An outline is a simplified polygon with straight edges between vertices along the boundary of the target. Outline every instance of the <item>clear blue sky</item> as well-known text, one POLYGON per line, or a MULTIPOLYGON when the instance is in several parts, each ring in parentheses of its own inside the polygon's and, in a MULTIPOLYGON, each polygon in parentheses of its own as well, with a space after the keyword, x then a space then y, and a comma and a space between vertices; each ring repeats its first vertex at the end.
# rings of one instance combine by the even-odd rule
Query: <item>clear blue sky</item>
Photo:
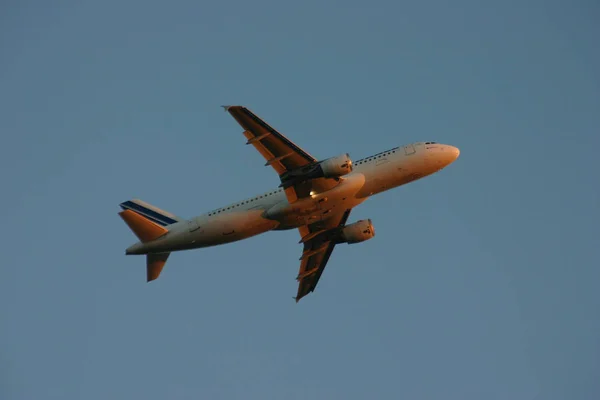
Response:
POLYGON ((600 266, 597 253, 600 235, 598 160, 600 116, 600 7, 596 1, 383 1, 222 2, 103 1, 5 1, 0 12, 0 175, 1 179, 0 396, 4 399, 365 399, 593 399, 600 395, 600 266), (350 219, 372 218, 378 235, 367 243, 338 246, 315 293, 295 304, 299 248, 297 231, 270 233, 228 246, 173 254, 159 281, 146 285, 143 257, 124 257, 124 249, 136 240, 117 215, 119 202, 136 196, 186 218, 277 186, 277 177, 245 140, 237 123, 218 106, 222 104, 244 104, 319 159, 347 152, 356 159, 412 141, 431 140, 457 145, 463 153, 457 162, 438 174, 371 199, 354 211, 350 219))

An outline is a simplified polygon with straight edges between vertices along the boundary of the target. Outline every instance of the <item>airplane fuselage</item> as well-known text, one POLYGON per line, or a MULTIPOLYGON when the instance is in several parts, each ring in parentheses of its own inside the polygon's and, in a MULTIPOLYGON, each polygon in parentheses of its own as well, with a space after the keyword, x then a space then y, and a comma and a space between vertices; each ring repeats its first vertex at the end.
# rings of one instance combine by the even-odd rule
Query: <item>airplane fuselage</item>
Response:
POLYGON ((254 197, 242 200, 187 220, 181 221, 169 226, 169 232, 158 239, 145 243, 140 242, 128 248, 126 254, 143 254, 168 252, 213 246, 241 240, 273 230, 283 230, 292 229, 326 219, 337 212, 352 208, 362 203, 371 196, 416 180, 437 172, 454 161, 458 156, 458 149, 452 146, 429 142, 420 142, 395 148, 354 162, 353 172, 340 177, 340 183, 329 190, 319 193, 313 193, 290 204, 283 189, 278 188, 254 197))

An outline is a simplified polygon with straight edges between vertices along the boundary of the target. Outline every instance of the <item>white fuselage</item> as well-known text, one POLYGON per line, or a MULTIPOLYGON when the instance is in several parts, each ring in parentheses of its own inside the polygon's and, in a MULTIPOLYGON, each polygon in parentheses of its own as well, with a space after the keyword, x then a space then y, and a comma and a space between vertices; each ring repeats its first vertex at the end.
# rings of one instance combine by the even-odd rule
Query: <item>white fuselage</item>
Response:
POLYGON ((278 188, 257 196, 239 201, 188 220, 171 225, 167 234, 151 242, 136 244, 127 249, 127 254, 141 254, 167 252, 212 246, 242 240, 268 231, 291 229, 325 219, 337 211, 350 209, 360 204, 373 195, 405 184, 437 172, 454 161, 458 156, 458 149, 452 146, 428 142, 421 142, 392 149, 354 162, 353 171, 349 174, 342 176, 339 184, 331 189, 322 193, 314 193, 310 197, 302 198, 290 204, 282 188, 278 188))

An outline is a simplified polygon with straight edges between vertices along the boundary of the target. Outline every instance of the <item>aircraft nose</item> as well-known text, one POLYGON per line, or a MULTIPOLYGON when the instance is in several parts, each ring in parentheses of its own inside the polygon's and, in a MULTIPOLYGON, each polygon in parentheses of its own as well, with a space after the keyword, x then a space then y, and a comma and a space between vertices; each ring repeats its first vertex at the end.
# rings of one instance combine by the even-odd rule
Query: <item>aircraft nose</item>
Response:
POLYGON ((456 147, 449 145, 444 145, 439 149, 438 156, 438 162, 444 167, 449 165, 455 161, 460 155, 460 150, 456 147))
POLYGON ((460 151, 457 147, 453 146, 448 146, 450 153, 452 157, 452 161, 454 161, 459 157, 460 153, 460 151))

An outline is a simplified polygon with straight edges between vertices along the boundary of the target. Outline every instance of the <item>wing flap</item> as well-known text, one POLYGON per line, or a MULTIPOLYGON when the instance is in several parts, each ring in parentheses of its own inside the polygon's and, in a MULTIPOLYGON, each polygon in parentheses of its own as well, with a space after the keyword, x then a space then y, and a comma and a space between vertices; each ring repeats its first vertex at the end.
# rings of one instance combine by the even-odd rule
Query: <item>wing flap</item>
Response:
POLYGON ((301 259, 301 263, 297 279, 299 283, 296 301, 297 302, 308 294, 314 291, 326 266, 336 244, 335 232, 337 228, 344 226, 349 216, 351 210, 346 210, 345 212, 335 215, 324 221, 299 228, 302 243, 304 243, 303 255, 301 259))

